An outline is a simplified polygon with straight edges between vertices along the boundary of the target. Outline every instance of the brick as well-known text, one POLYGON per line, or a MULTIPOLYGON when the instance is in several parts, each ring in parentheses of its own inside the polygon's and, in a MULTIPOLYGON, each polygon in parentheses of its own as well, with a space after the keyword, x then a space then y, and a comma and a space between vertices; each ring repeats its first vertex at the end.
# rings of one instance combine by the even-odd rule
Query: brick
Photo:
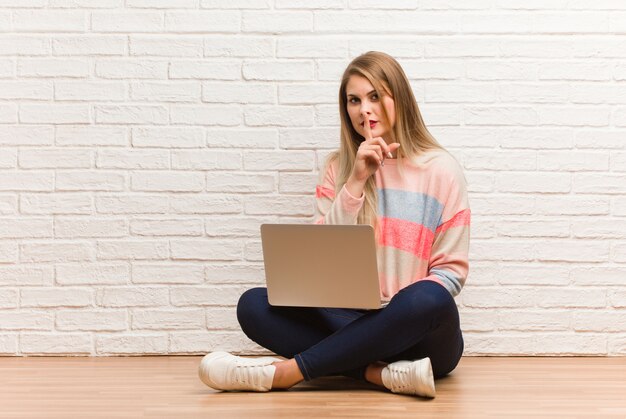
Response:
POLYGON ((596 194, 622 194, 626 193, 626 174, 579 174, 575 173, 573 176, 573 187, 572 191, 577 194, 583 193, 596 194))
POLYGON ((225 83, 207 82, 202 84, 202 101, 210 103, 219 103, 224 102, 246 104, 274 104, 277 100, 276 87, 271 85, 251 82, 243 84, 238 82, 236 83, 225 83))
POLYGON ((50 168, 57 169, 61 168, 70 169, 90 169, 93 158, 93 152, 89 150, 79 149, 21 149, 19 155, 19 164, 20 168, 31 169, 45 169, 50 168))
POLYGON ((303 194, 312 193, 315 189, 319 177, 317 173, 281 173, 279 179, 279 193, 296 194, 303 194))
POLYGON ((150 32, 154 33, 163 31, 164 25, 164 18, 162 13, 150 11, 130 11, 126 10, 122 12, 107 12, 95 11, 91 12, 91 30, 95 32, 131 32, 135 33, 150 32))
POLYGON ((245 213, 252 215, 279 215, 302 216, 312 216, 314 212, 313 204, 314 200, 312 196, 270 196, 248 197, 245 201, 245 213))
POLYGON ((54 88, 52 81, 13 81, 9 82, 0 82, 0 99, 21 99, 44 100, 52 100, 54 88))
POLYGON ((234 0, 230 1, 226 4, 220 0, 200 0, 200 7, 210 9, 271 9, 271 0, 234 0))
POLYGON ((249 126, 283 126, 287 127, 310 126, 314 126, 314 113, 312 109, 308 107, 286 106, 250 106, 245 111, 245 123, 249 126))
POLYGON ((77 309, 73 310, 61 310, 56 313, 56 328, 60 331, 118 331, 127 330, 128 326, 128 318, 126 310, 90 310, 77 309))
POLYGON ((93 302, 93 297, 94 291, 89 289, 74 288, 47 287, 49 288, 32 288, 22 289, 20 293, 20 307, 33 307, 37 308, 52 307, 80 307, 91 306, 93 302))
POLYGON ((19 295, 17 289, 6 289, 0 288, 0 309, 4 309, 17 308, 18 306, 19 295))
POLYGON ((99 334, 96 339, 96 352, 100 355, 125 355, 166 354, 169 340, 166 333, 155 334, 119 334, 105 335, 99 334))
POLYGON ((195 81, 175 81, 161 82, 143 81, 130 84, 130 99, 145 102, 198 102, 201 96, 201 87, 199 82, 195 81))
POLYGON ((20 352, 29 355, 43 354, 64 355, 91 354, 93 345, 91 335, 82 333, 47 333, 43 334, 25 333, 20 334, 20 352))
POLYGON ((241 328, 237 319, 235 307, 228 307, 224 308, 220 307, 211 307, 206 310, 207 327, 209 330, 222 331, 239 331, 241 328))
POLYGON ((206 187, 207 191, 212 192, 245 193, 255 193, 272 192, 275 188, 275 175, 265 175, 256 174, 253 176, 243 173, 225 173, 221 174, 207 173, 206 178, 206 187))
POLYGON ((84 32, 87 28, 88 14, 81 10, 17 10, 12 13, 14 30, 18 32, 84 32))
MULTIPOLYGON (((85 78, 89 76, 90 70, 90 64, 88 60, 84 59, 52 58, 45 58, 29 59, 26 58, 18 60, 17 66, 17 75, 23 77, 60 77, 85 78)), ((32 107, 50 107, 54 105, 28 105, 32 107)))
POLYGON ((67 36, 61 35, 54 36, 52 39, 52 47, 53 55, 58 56, 96 55, 99 56, 121 56, 127 54, 127 40, 124 36, 114 35, 88 34, 90 35, 71 35, 67 36))
POLYGON ((242 158, 240 152, 205 150, 183 150, 181 151, 171 151, 172 169, 202 170, 242 170, 242 158))
POLYGON ((235 306, 241 295, 248 287, 242 286, 233 286, 222 285, 218 286, 186 287, 179 287, 171 290, 171 301, 173 306, 191 306, 195 305, 208 306, 235 306))
MULTIPOLYGON (((326 59, 333 58, 346 58, 348 55, 348 45, 344 43, 337 43, 334 38, 318 37, 290 37, 277 40, 276 55, 277 58, 322 58, 326 59)), ((375 49, 372 45, 370 48, 375 49)))
POLYGON ((203 282, 204 278, 203 265, 191 264, 167 263, 169 264, 155 264, 151 265, 141 264, 133 264, 132 269, 132 282, 136 284, 195 284, 203 282))
POLYGON ((17 213, 17 209, 18 199, 17 195, 0 195, 0 215, 11 215, 17 213))
POLYGON ((198 172, 191 172, 181 173, 172 171, 170 172, 156 172, 146 171, 131 174, 131 189, 134 191, 141 191, 152 192, 157 191, 161 192, 168 191, 191 192, 198 192, 203 190, 205 186, 205 182, 203 174, 198 172))
POLYGON ((158 214, 162 213, 169 208, 169 199, 161 195, 145 194, 138 194, 118 194, 112 195, 104 194, 97 197, 95 201, 96 209, 98 213, 109 214, 149 214, 153 213, 158 214))
POLYGON ((131 328, 134 330, 191 330, 204 328, 206 323, 204 314, 201 309, 159 310, 150 310, 134 309, 131 315, 131 328))
POLYGON ((17 149, 5 149, 0 157, 0 169, 12 169, 17 167, 17 163, 18 159, 17 149))
POLYGON ((269 37, 262 37, 248 36, 240 38, 229 36, 210 35, 204 39, 204 56, 209 57, 218 57, 222 58, 227 57, 258 58, 272 58, 274 55, 274 45, 275 41, 269 37))
POLYGON ((552 109, 544 108, 540 109, 539 114, 539 123, 542 125, 554 125, 577 126, 593 126, 600 127, 609 125, 610 109, 600 107, 590 108, 553 108, 552 109))
POLYGON ((69 262, 92 261, 95 255, 94 248, 91 243, 83 242, 76 242, 72 243, 55 241, 57 242, 43 243, 31 242, 19 244, 20 252, 20 262, 30 262, 34 263, 45 262, 69 262))
POLYGON ((314 164, 314 155, 312 151, 244 151, 244 169, 251 171, 267 171, 271 170, 286 171, 308 171, 313 170, 314 164))
POLYGON ((169 304, 169 293, 167 287, 137 287, 133 286, 132 288, 126 287, 109 287, 98 289, 96 296, 96 305, 104 307, 136 307, 165 306, 169 304))
POLYGON ((54 144, 54 127, 42 125, 44 126, 5 126, 0 132, 0 145, 7 146, 16 145, 40 145, 45 146, 54 144))
POLYGON ((105 81, 91 82, 76 82, 78 81, 67 82, 57 81, 55 84, 55 100, 91 101, 122 101, 126 99, 126 87, 124 83, 118 82, 109 82, 105 81))
MULTIPOLYGON (((16 266, 10 266, 4 267, 0 266, 0 286, 36 286, 51 285, 54 277, 54 269, 50 266, 46 266, 42 264, 36 267, 16 266)), ((17 256, 17 244, 15 247, 17 256)), ((0 244, 0 251, 3 245, 0 244)))
POLYGON ((91 170, 93 171, 80 170, 82 171, 57 171, 55 190, 60 191, 122 191, 125 189, 126 179, 125 174, 112 171, 111 172, 91 170))
POLYGON ((170 169, 170 156, 168 150, 144 150, 120 149, 105 150, 98 150, 96 160, 96 167, 110 169, 170 169))
POLYGON ((232 283, 230 282, 243 283, 264 284, 265 278, 262 264, 235 264, 237 263, 221 264, 212 263, 206 265, 205 273, 206 281, 213 284, 224 283, 232 283))
POLYGON ((156 124, 156 125, 168 123, 168 111, 166 107, 159 105, 94 105, 95 118, 95 122, 99 124, 156 124))
POLYGON ((616 286, 623 285, 624 283, 623 269, 610 267, 573 267, 570 272, 570 276, 574 284, 582 286, 616 286))
POLYGON ((130 35, 130 56, 137 56, 175 57, 201 57, 203 54, 203 42, 201 38, 192 38, 177 36, 166 37, 164 36, 150 36, 130 35))
POLYGON ((577 217, 576 223, 572 223, 572 236, 578 238, 598 238, 602 239, 619 238, 626 238, 626 220, 618 219, 611 219, 604 216, 599 217, 577 217))
POLYGON ((523 126, 529 126, 536 125, 539 121, 539 116, 536 108, 526 107, 505 107, 469 106, 464 108, 463 116, 466 124, 471 125, 484 125, 523 126))
POLYGON ((270 61, 258 60, 248 60, 243 63, 242 73, 245 80, 280 81, 301 81, 314 79, 314 69, 312 61, 288 60, 274 60, 270 61))
MULTIPOLYGON (((230 81, 235 80, 240 80, 241 76, 241 62, 238 60, 220 61, 212 60, 192 61, 187 60, 183 61, 174 61, 170 63, 169 70, 169 75, 170 79, 201 79, 224 80, 230 81)), ((221 102, 231 102, 226 99, 221 102)))
POLYGON ((218 215, 205 218, 205 232, 210 237, 260 237, 260 225, 264 223, 276 223, 276 217, 252 217, 230 216, 222 216, 218 215))
POLYGON ((130 271, 127 264, 113 263, 82 263, 78 264, 56 264, 56 283, 63 285, 115 285, 130 283, 130 271))
POLYGON ((204 135, 202 130, 198 128, 176 127, 150 128, 132 128, 132 145, 135 147, 153 147, 176 148, 195 148, 204 146, 204 135))
POLYGON ((20 122, 42 124, 48 123, 53 124, 74 124, 87 123, 91 122, 89 105, 77 104, 63 104, 56 103, 52 104, 21 104, 19 114, 20 118, 20 122))
POLYGON ((285 128, 280 130, 280 147, 286 149, 310 149, 325 148, 336 149, 339 145, 339 130, 336 128, 315 128, 285 128))
POLYGON ((201 236, 203 233, 203 224, 201 219, 182 219, 160 219, 156 220, 140 219, 133 219, 130 223, 130 230, 132 235, 137 236, 201 236))
POLYGON ((169 32, 182 33, 190 32, 194 33, 199 32, 206 33, 217 32, 236 33, 241 30, 241 20, 239 11, 202 11, 195 10, 191 11, 169 11, 165 13, 165 31, 169 32))
POLYGON ((95 62, 95 73, 98 77, 106 79, 166 79, 168 74, 168 62, 158 60, 140 59, 100 59, 95 62))
POLYGON ((500 288, 474 287, 466 286, 461 294, 462 303, 465 307, 480 308, 497 308, 495 307, 509 308, 526 307, 533 306, 536 298, 537 290, 532 288, 518 287, 509 287, 505 289, 500 288))
POLYGON ((122 260, 154 260, 165 259, 169 256, 168 243, 162 240, 97 240, 97 256, 99 260, 109 260, 113 259, 122 260))
POLYGON ((559 285, 564 286, 570 283, 569 279, 571 267, 566 265, 544 264, 539 265, 519 264, 508 263, 499 267, 497 271, 498 283, 502 284, 511 285, 559 285))
POLYGON ((54 223, 54 233, 56 238, 68 238, 66 239, 89 237, 125 237, 128 233, 128 221, 124 219, 100 218, 90 216, 88 217, 56 217, 54 223))
POLYGON ((499 237, 549 237, 566 238, 570 236, 570 221, 566 220, 538 220, 536 218, 525 220, 510 220, 503 224, 498 224, 496 228, 499 237))
POLYGON ((605 242, 600 242, 592 240, 556 240, 543 240, 535 244, 535 259, 542 261, 556 261, 579 262, 607 262, 609 257, 609 244, 605 242))
POLYGON ((484 261, 528 261, 533 260, 533 245, 534 241, 518 240, 496 240, 491 239, 487 240, 475 240, 471 242, 469 260, 484 261))
POLYGON ((462 83, 456 81, 447 83, 430 83, 426 85, 424 98, 426 102, 433 103, 453 103, 464 102, 462 103, 483 102, 489 103, 496 101, 496 87, 494 84, 482 83, 462 83))
POLYGON ((36 238, 51 238, 53 234, 53 224, 51 218, 21 218, 16 219, 6 218, 2 218, 0 221, 0 239, 13 239, 36 238))
POLYGON ((182 124, 224 126, 237 126, 242 124, 242 110, 239 106, 231 105, 222 105, 205 105, 201 106, 183 105, 172 105, 170 109, 171 117, 171 122, 177 124, 182 124))
POLYGON ((124 127, 80 126, 60 126, 56 127, 56 146, 127 146, 129 143, 128 129, 124 127))
POLYGON ((278 104, 297 105, 316 105, 321 103, 334 104, 337 102, 337 97, 338 86, 333 84, 292 84, 279 86, 278 95, 278 104))
POLYGON ((571 191, 572 187, 571 175, 564 173, 544 173, 528 172, 523 174, 513 173, 502 173, 497 175, 496 180, 496 187, 499 192, 536 193, 566 193, 571 191))
POLYGON ((468 150, 463 152, 466 161, 464 165, 465 169, 476 170, 512 171, 537 170, 537 153, 534 151, 515 151, 511 150, 499 151, 468 150))
POLYGON ((48 311, 36 310, 23 311, 19 310, 3 311, 0 317, 0 330, 14 330, 18 331, 35 330, 52 330, 54 323, 53 313, 48 311))
POLYGON ((0 41, 0 55, 34 56, 50 55, 51 51, 51 45, 48 37, 45 33, 40 36, 30 34, 26 35, 10 34, 5 34, 0 41))
POLYGON ((313 13, 300 11, 294 12, 273 11, 269 12, 249 11, 242 11, 242 20, 241 31, 245 33, 247 32, 279 34, 288 33, 309 32, 313 30, 313 13))
POLYGON ((265 129, 261 128, 250 130, 235 129, 231 130, 224 130, 210 129, 207 133, 207 140, 206 142, 208 147, 223 147, 227 144, 229 148, 245 148, 258 149, 277 148, 278 142, 278 133, 276 129, 270 128, 265 129))
POLYGON ((17 355, 18 349, 18 336, 17 332, 16 334, 4 334, 4 336, 0 336, 0 354, 5 355, 12 356, 17 355))
POLYGON ((243 212, 243 197, 236 195, 212 194, 193 195, 178 194, 171 200, 170 211, 177 214, 237 214, 243 212))
POLYGON ((171 258, 174 260, 239 260, 242 255, 242 243, 237 240, 220 240, 212 239, 192 240, 172 240, 170 244, 171 248, 171 258))
POLYGON ((573 313, 573 323, 572 327, 574 331, 597 332, 623 332, 623 325, 626 324, 626 310, 614 309, 616 310, 578 310, 573 313))

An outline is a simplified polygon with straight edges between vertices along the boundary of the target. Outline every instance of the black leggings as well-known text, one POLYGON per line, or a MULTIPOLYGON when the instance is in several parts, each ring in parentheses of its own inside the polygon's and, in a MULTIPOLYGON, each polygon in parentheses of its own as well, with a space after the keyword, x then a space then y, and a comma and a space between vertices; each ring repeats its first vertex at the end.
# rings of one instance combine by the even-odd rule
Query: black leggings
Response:
POLYGON ((376 361, 393 362, 399 360, 413 360, 430 357, 435 378, 444 376, 453 370, 460 360, 464 346, 457 307, 454 299, 446 288, 434 281, 423 280, 408 286, 399 291, 384 309, 371 310, 283 307, 269 306, 266 288, 253 288, 243 293, 238 302, 237 317, 243 331, 251 340, 281 356, 295 359, 306 381, 326 375, 343 375, 364 380, 365 367, 376 361))

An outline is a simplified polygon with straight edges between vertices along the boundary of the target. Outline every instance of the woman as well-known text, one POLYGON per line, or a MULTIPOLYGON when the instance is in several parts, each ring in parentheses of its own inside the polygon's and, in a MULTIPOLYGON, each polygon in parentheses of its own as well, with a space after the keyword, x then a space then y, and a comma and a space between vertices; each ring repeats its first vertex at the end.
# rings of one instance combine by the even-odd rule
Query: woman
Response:
POLYGON ((250 289, 241 296, 237 309, 238 320, 245 334, 260 345, 286 358, 242 358, 223 352, 210 353, 202 360, 199 373, 203 382, 214 389, 260 391, 289 388, 301 381, 327 375, 344 375, 369 381, 397 393, 435 397, 434 379, 448 374, 459 362, 464 346, 454 297, 459 293, 467 278, 470 215, 465 178, 458 162, 438 144, 425 127, 407 78, 397 61, 385 53, 371 51, 354 59, 345 70, 340 87, 341 142, 339 150, 330 156, 316 189, 317 223, 338 224, 372 224, 376 230, 381 295, 391 301, 385 308, 377 310, 358 310, 269 306, 265 287, 250 289))

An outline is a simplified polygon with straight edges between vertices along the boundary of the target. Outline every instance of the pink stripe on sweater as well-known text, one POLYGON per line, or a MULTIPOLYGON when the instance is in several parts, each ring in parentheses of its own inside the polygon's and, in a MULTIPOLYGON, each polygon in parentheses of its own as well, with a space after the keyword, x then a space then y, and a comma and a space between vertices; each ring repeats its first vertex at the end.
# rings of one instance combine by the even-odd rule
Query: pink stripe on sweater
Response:
POLYGON ((316 185, 316 198, 326 197, 332 199, 336 198, 335 197, 335 191, 329 188, 320 185, 316 185))
POLYGON ((453 218, 439 226, 436 230, 436 233, 444 232, 449 229, 453 227, 464 226, 470 224, 470 209, 468 208, 464 210, 457 213, 453 218))
POLYGON ((401 219, 389 218, 384 217, 380 219, 380 228, 381 234, 380 241, 380 245, 393 247, 413 254, 422 259, 429 259, 434 238, 434 234, 427 228, 422 225, 401 219))

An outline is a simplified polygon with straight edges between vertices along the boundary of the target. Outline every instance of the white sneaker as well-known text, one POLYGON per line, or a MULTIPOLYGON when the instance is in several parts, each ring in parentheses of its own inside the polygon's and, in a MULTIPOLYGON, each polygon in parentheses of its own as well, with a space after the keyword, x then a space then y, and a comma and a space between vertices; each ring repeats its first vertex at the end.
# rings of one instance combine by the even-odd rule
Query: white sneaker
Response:
POLYGON ((434 398, 436 394, 433 374, 430 359, 428 357, 415 361, 398 361, 387 365, 382 371, 382 379, 384 386, 394 393, 416 395, 427 397, 434 398))
POLYGON ((272 363, 280 361, 280 359, 268 357, 258 358, 245 358, 236 356, 226 352, 213 352, 203 357, 199 367, 199 376, 203 383, 210 387, 218 390, 239 391, 257 391, 262 392, 271 390, 275 369, 272 363))

